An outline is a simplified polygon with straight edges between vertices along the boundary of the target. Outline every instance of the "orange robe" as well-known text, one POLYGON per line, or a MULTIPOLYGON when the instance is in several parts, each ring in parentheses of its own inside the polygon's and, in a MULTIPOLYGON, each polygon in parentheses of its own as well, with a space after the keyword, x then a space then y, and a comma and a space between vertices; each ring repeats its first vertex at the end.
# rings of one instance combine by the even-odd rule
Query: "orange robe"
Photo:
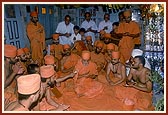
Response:
POLYGON ((84 42, 81 40, 79 40, 75 42, 74 45, 75 49, 71 51, 74 53, 80 56, 81 56, 83 50, 87 50, 87 47, 86 47, 84 42))
MULTIPOLYGON (((93 50, 91 53, 91 61, 95 63, 96 63, 96 64, 98 68, 99 69, 101 69, 102 71, 102 68, 103 70, 106 64, 105 58, 103 54, 102 53, 96 54, 93 50)), ((99 71, 101 71, 99 70, 97 70, 99 71)))
MULTIPOLYGON (((71 53, 71 55, 67 57, 63 57, 61 61, 62 64, 60 65, 63 66, 64 69, 69 69, 75 67, 75 66, 80 58, 80 56, 76 54, 71 53)), ((73 86, 73 79, 72 78, 68 79, 66 81, 62 82, 61 83, 61 88, 59 89, 62 89, 66 87, 71 87, 72 84, 73 86)), ((58 71, 60 72, 57 72, 58 77, 63 77, 70 74, 71 72, 72 74, 72 71, 68 72, 64 73, 66 72, 58 71)))
POLYGON ((106 45, 103 41, 99 40, 96 40, 94 43, 94 47, 96 47, 96 45, 98 42, 102 42, 104 44, 101 52, 104 54, 106 51, 106 45))
POLYGON ((74 67, 75 67, 75 66, 80 58, 81 57, 76 54, 71 53, 71 54, 72 55, 68 56, 69 57, 64 60, 64 56, 62 60, 61 60, 63 64, 63 66, 62 64, 63 68, 68 69, 74 67))
POLYGON ((35 62, 37 59, 40 64, 42 63, 43 55, 43 51, 45 48, 45 31, 43 26, 39 23, 38 22, 36 27, 33 22, 29 22, 27 25, 27 35, 30 41, 30 43, 32 54, 32 58, 35 62), (42 31, 41 33, 39 32, 41 29, 42 31))
MULTIPOLYGON (((123 103, 124 99, 126 99, 127 98, 133 100, 135 104, 134 103, 134 108, 133 108, 134 110, 138 109, 136 110, 146 111, 150 111, 154 110, 154 108, 152 104, 152 94, 150 93, 144 92, 131 87, 125 87, 122 85, 126 84, 124 82, 120 84, 112 87, 114 87, 114 89, 115 97, 122 101, 123 103)), ((115 77, 114 76, 111 72, 111 76, 110 77, 113 82, 117 81, 120 79, 115 77)), ((124 106, 124 102, 123 105, 123 110, 125 110, 124 106)))
POLYGON ((59 60, 63 59, 62 58, 62 54, 63 48, 61 44, 56 45, 55 43, 54 46, 55 57, 59 60))
POLYGON ((78 76, 85 74, 88 74, 85 76, 89 75, 87 76, 92 75, 98 75, 97 69, 96 68, 96 64, 90 61, 89 64, 90 65, 85 66, 83 65, 81 60, 79 61, 78 62, 75 67, 75 71, 76 70, 78 71, 78 75, 77 73, 74 78, 75 88, 75 92, 78 94, 83 95, 89 98, 92 98, 100 94, 100 92, 101 94, 104 88, 102 84, 102 83, 99 82, 91 78, 83 77, 78 79, 78 76))
MULTIPOLYGON (((133 40, 134 38, 127 36, 123 36, 119 43, 119 50, 123 56, 124 58, 124 62, 128 60, 129 58, 130 60, 132 50, 133 50, 135 43, 134 45, 134 40, 133 40)), ((124 22, 120 23, 120 24, 116 33, 124 33, 129 32, 131 34, 136 34, 140 33, 140 28, 138 24, 139 23, 133 22, 135 21, 131 21, 128 23, 124 22)))
POLYGON ((98 74, 95 68, 96 64, 95 64, 92 62, 87 66, 86 67, 81 64, 80 60, 76 66, 77 69, 78 67, 79 74, 78 73, 75 77, 74 75, 74 86, 73 90, 69 90, 69 86, 64 89, 62 97, 58 100, 62 101, 62 103, 69 105, 71 105, 70 106, 69 110, 72 111, 118 111, 123 110, 122 103, 119 99, 116 98, 114 92, 115 92, 113 87, 110 87, 107 83, 105 84, 101 83, 90 78, 86 78, 86 77, 80 79, 76 79, 80 76, 77 75, 87 73, 89 70, 89 74, 98 74), (82 94, 85 96, 78 97, 77 93, 78 94, 82 94))

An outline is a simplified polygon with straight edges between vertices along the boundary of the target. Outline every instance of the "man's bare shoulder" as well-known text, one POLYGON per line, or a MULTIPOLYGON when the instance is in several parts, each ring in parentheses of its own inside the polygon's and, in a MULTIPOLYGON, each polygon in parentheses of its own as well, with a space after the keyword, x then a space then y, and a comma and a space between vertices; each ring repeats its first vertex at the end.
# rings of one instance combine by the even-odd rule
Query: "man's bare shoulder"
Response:
POLYGON ((144 67, 144 72, 151 73, 151 70, 148 68, 144 67))

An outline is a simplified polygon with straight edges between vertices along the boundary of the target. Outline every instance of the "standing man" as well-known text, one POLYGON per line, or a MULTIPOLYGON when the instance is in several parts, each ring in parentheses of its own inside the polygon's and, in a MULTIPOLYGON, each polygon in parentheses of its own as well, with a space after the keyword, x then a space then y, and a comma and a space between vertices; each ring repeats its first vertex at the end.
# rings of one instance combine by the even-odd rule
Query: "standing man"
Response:
POLYGON ((104 20, 99 23, 98 32, 100 32, 102 30, 106 31, 104 32, 106 33, 110 33, 112 30, 112 23, 110 21, 110 15, 107 13, 105 13, 104 16, 104 20))
POLYGON ((124 14, 125 21, 119 24, 119 26, 116 32, 117 35, 118 33, 118 36, 122 37, 119 43, 119 51, 121 52, 121 56, 122 54, 124 58, 124 62, 123 60, 124 64, 129 58, 130 60, 132 49, 133 51, 134 45, 134 38, 135 38, 139 37, 141 32, 140 29, 140 28, 137 22, 131 20, 133 19, 131 19, 132 15, 131 17, 132 12, 130 10, 126 10, 125 12, 124 10, 123 16, 124 14))
POLYGON ((41 66, 42 62, 43 56, 43 51, 45 48, 45 31, 43 25, 41 25, 38 21, 38 13, 34 11, 30 13, 30 21, 27 25, 27 35, 30 41, 31 49, 32 53, 32 57, 33 61, 38 61, 38 62, 41 66))
POLYGON ((95 41, 95 34, 97 31, 97 27, 96 23, 92 20, 91 21, 91 16, 90 12, 86 12, 85 15, 85 20, 83 23, 82 21, 81 28, 84 28, 86 31, 85 36, 92 36, 93 44, 95 41))
POLYGON ((56 32, 57 34, 58 32, 59 36, 60 44, 65 45, 63 44, 67 44, 71 45, 70 37, 72 33, 73 34, 74 33, 73 26, 74 28, 74 24, 71 23, 71 17, 68 15, 66 15, 64 19, 64 21, 60 22, 57 27, 56 32))

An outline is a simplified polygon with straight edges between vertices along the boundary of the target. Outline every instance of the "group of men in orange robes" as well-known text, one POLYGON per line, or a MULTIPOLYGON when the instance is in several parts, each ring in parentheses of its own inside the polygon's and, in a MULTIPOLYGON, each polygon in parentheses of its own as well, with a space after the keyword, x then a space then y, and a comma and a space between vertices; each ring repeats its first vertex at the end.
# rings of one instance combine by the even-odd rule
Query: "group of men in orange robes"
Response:
MULTIPOLYGON (((140 44, 140 30, 139 25, 135 22, 131 20, 131 10, 126 10, 123 14, 125 21, 120 22, 118 28, 114 31, 115 35, 119 36, 119 45, 109 42, 112 38, 111 34, 107 33, 101 31, 103 38, 96 41, 92 45, 92 40, 91 36, 86 36, 86 41, 78 41, 78 44, 73 46, 73 47, 68 44, 63 45, 59 44, 59 34, 53 34, 53 44, 50 45, 50 54, 44 56, 42 51, 46 49, 45 42, 45 32, 44 28, 38 21, 38 15, 35 11, 30 14, 31 18, 31 22, 27 25, 27 34, 30 41, 31 48, 32 60, 29 64, 24 66, 14 64, 18 61, 15 60, 16 54, 7 49, 11 49, 16 52, 17 48, 12 48, 15 46, 9 46, 5 45, 5 62, 8 66, 13 59, 13 68, 9 67, 5 67, 5 88, 9 86, 14 78, 21 84, 23 80, 18 80, 26 77, 25 80, 29 80, 26 74, 31 75, 27 71, 25 67, 32 63, 36 64, 40 67, 30 69, 34 69, 34 73, 38 80, 35 81, 39 83, 39 74, 42 79, 41 84, 43 85, 36 84, 36 89, 27 90, 26 94, 23 90, 31 86, 26 87, 26 84, 17 86, 16 90, 18 90, 18 95, 23 94, 23 95, 27 94, 31 97, 33 97, 34 101, 39 101, 40 96, 35 95, 35 97, 31 96, 39 91, 41 95, 45 97, 46 101, 41 101, 42 104, 39 104, 41 110, 56 110, 67 110, 69 107, 69 110, 85 110, 83 111, 92 110, 122 110, 120 111, 126 110, 154 110, 151 101, 152 84, 149 79, 150 75, 150 70, 144 67, 144 61, 143 57, 134 57, 130 68, 131 68, 130 72, 128 76, 126 74, 126 69, 125 65, 126 61, 130 59, 132 51, 134 48, 135 44, 140 44), (51 82, 53 82, 54 86, 57 87, 58 92, 62 93, 61 97, 58 98, 54 97, 54 93, 52 92, 52 88, 49 88, 51 82), (8 68, 12 69, 13 73, 6 72, 8 68), (47 103, 57 109, 47 106, 43 107, 47 103), (68 105, 61 105, 56 102, 64 103, 68 105), (104 104, 101 109, 99 104, 104 104), (129 103, 131 105, 131 109, 127 109, 130 107, 129 103), (17 73, 20 76, 16 77, 17 73), (46 69, 50 67, 52 69, 46 69), (141 100, 144 103, 140 103, 141 100), (10 78, 10 81, 7 79, 10 78), (56 65, 58 68, 56 69, 56 65)), ((33 103, 21 103, 24 101, 18 101, 17 103, 7 106, 5 110, 18 110, 18 107, 24 108, 22 111, 29 110, 33 103), (23 104, 27 104, 27 107, 23 106, 23 104), (18 106, 16 108, 13 106, 18 106)), ((22 53, 16 56, 22 58, 22 53)), ((30 101, 31 98, 28 98, 27 101, 30 101)))

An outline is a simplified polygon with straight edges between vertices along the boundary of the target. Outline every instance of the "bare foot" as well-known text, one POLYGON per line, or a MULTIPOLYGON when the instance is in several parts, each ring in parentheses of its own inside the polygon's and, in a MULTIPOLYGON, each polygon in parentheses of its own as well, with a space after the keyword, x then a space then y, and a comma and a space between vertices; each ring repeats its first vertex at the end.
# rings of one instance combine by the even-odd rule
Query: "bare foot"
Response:
POLYGON ((64 111, 66 110, 71 106, 69 105, 60 104, 56 110, 59 111, 64 111))

